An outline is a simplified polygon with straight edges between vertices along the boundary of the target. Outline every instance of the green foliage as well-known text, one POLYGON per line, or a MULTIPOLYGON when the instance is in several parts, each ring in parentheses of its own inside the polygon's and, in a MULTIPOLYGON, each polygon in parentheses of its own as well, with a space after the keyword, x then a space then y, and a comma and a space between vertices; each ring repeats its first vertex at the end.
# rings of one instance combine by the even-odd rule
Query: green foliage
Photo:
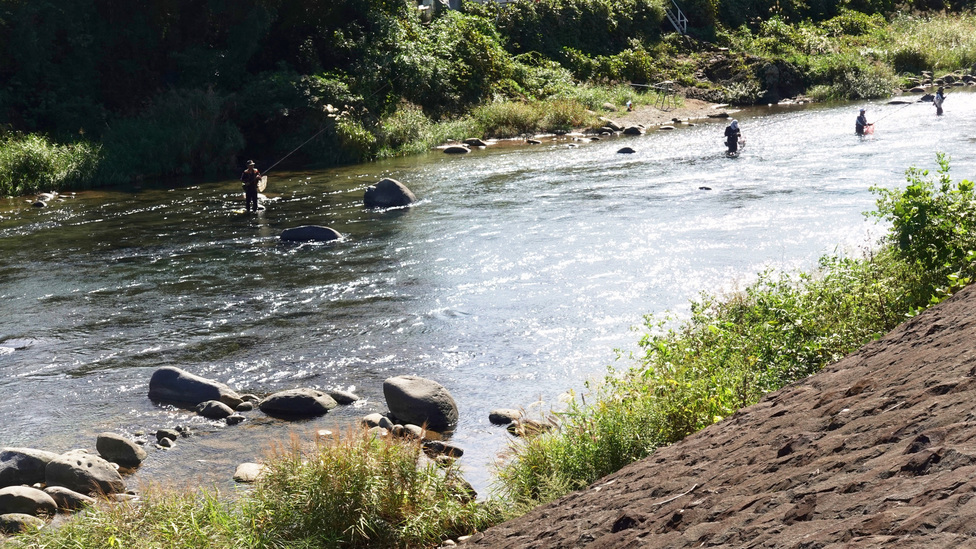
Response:
POLYGON ((102 159, 101 147, 84 141, 71 144, 59 145, 39 134, 30 134, 24 135, 12 133, 0 137, 0 195, 20 195, 43 191, 57 191, 93 187, 95 173, 102 159))
POLYGON ((456 114, 467 108, 493 96, 501 84, 512 78, 513 62, 511 56, 501 47, 501 40, 494 27, 488 20, 450 10, 425 27, 412 29, 411 39, 394 61, 394 76, 397 86, 405 100, 422 106, 436 118, 446 114, 456 114))
POLYGON ((235 499, 222 498, 219 494, 155 489, 144 492, 139 502, 94 506, 54 527, 6 538, 4 547, 99 549, 119 547, 130 549, 240 547, 433 547, 446 539, 472 533, 499 521, 501 515, 496 503, 475 503, 456 465, 441 468, 423 459, 419 443, 377 440, 362 431, 339 440, 322 440, 309 450, 297 442, 271 456, 265 477, 257 483, 253 492, 240 492, 235 499))
POLYGON ((945 14, 923 17, 908 15, 899 15, 891 21, 890 42, 886 48, 888 55, 887 61, 899 72, 926 70, 951 71, 958 69, 969 70, 976 61, 976 13, 945 14))
POLYGON ((624 0, 620 1, 602 0, 518 0, 501 6, 498 16, 497 27, 507 41, 507 47, 516 53, 537 52, 549 58, 560 59, 565 47, 591 55, 612 55, 627 47, 629 38, 649 43, 658 37, 664 17, 664 10, 660 0, 624 0))
POLYGON ((819 100, 851 99, 849 100, 876 98, 889 96, 894 88, 897 80, 895 75, 889 66, 876 63, 857 54, 840 54, 818 58, 810 58, 809 77, 813 82, 822 83, 820 89, 811 91, 811 95, 819 100))
POLYGON ((814 273, 793 275, 765 272, 744 290, 724 297, 705 295, 691 306, 691 317, 675 326, 674 319, 647 317, 640 345, 642 353, 622 376, 611 369, 603 385, 594 392, 595 402, 575 401, 566 412, 553 414, 560 430, 515 445, 513 459, 498 472, 504 492, 518 505, 526 508, 584 486, 634 460, 642 458, 659 445, 672 443, 757 401, 765 394, 812 374, 894 328, 904 318, 944 298, 972 279, 976 265, 976 200, 971 181, 950 182, 948 161, 940 154, 938 182, 926 178, 927 173, 913 168, 907 171, 908 186, 904 191, 879 189, 878 210, 870 214, 893 224, 879 251, 861 258, 823 257, 814 273))
POLYGON ((944 282, 949 278, 955 281, 971 278, 974 273, 973 255, 976 250, 976 195, 973 183, 967 179, 953 184, 949 174, 949 159, 941 152, 937 156, 937 182, 929 176, 929 171, 912 167, 906 173, 908 184, 903 190, 872 187, 879 196, 877 210, 871 214, 892 225, 892 229, 886 240, 902 260, 916 267, 924 275, 915 291, 916 301, 924 302, 940 291, 945 294, 944 282))
POLYGON ((595 116, 589 112, 586 106, 571 99, 554 99, 546 102, 534 101, 518 102, 502 101, 484 105, 477 108, 472 112, 472 119, 483 135, 494 137, 514 137, 542 132, 550 132, 558 130, 567 131, 572 128, 589 126, 595 120, 595 116))
POLYGON ((100 175, 102 179, 112 182, 125 182, 137 177, 154 177, 200 173, 225 173, 236 168, 236 156, 244 144, 243 136, 230 119, 228 97, 209 90, 189 89, 185 90, 172 90, 158 97, 141 116, 120 120, 107 131, 104 138, 105 166, 100 175))

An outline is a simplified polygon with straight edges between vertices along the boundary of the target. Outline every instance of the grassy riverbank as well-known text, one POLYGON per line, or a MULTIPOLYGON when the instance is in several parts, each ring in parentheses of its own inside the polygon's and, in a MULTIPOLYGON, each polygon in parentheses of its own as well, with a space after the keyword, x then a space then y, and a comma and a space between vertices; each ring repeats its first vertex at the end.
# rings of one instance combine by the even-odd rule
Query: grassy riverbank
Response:
POLYGON ((514 505, 527 509, 583 487, 597 479, 734 413, 737 409, 757 402, 762 395, 812 374, 886 332, 917 312, 938 302, 969 282, 976 271, 976 200, 972 181, 951 182, 948 160, 939 155, 937 175, 914 168, 907 172, 908 185, 903 191, 878 189, 877 209, 872 215, 893 226, 879 249, 858 257, 824 257, 813 273, 765 273, 745 290, 724 296, 705 295, 693 305, 691 317, 677 324, 670 318, 648 317, 640 344, 644 355, 629 358, 634 364, 622 372, 611 371, 602 385, 591 387, 564 412, 553 414, 552 421, 560 426, 556 432, 527 440, 515 446, 514 459, 499 472, 501 490, 514 505))

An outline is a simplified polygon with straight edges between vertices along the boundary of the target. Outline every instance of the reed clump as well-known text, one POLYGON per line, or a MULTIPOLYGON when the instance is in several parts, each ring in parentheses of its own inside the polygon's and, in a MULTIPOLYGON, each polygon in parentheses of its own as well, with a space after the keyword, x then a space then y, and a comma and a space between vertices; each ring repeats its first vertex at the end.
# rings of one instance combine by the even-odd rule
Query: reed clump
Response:
POLYGON ((21 195, 41 192, 79 189, 91 187, 97 170, 102 158, 101 146, 83 141, 75 143, 59 144, 42 135, 33 133, 25 134, 11 132, 0 136, 0 195, 21 195))

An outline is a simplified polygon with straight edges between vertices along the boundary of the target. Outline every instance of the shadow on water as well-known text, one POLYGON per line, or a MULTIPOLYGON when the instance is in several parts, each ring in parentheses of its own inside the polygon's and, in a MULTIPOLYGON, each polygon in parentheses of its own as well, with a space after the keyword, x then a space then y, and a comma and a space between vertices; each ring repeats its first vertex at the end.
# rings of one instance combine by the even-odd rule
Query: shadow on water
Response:
POLYGON ((870 185, 903 186, 907 166, 931 167, 939 149, 953 156, 953 175, 973 179, 972 132, 976 118, 976 94, 955 94, 942 121, 923 108, 870 105, 868 117, 881 119, 874 138, 859 141, 853 134, 854 105, 751 109, 736 113, 748 142, 738 159, 725 158, 721 135, 724 121, 632 138, 525 148, 489 148, 458 157, 440 153, 352 167, 272 174, 261 213, 244 214, 236 175, 172 189, 164 182, 73 194, 36 210, 24 199, 0 200, 0 294, 5 306, 0 322, 0 446, 29 446, 56 451, 93 446, 94 435, 105 430, 132 434, 180 424, 191 425, 197 433, 168 451, 154 451, 135 479, 196 479, 226 487, 238 462, 258 460, 273 442, 317 429, 343 430, 368 412, 385 411, 381 382, 390 375, 417 374, 447 385, 461 409, 453 443, 465 448, 465 476, 484 494, 492 464, 510 441, 505 430, 487 422, 490 409, 523 407, 536 413, 558 405, 561 394, 603 374, 618 350, 634 352, 643 315, 671 310, 686 316, 689 300, 701 292, 740 289, 764 268, 810 268, 823 253, 852 252, 875 241, 880 231, 860 214, 874 207, 870 185), (249 411, 245 423, 229 427, 147 399, 148 380, 155 368, 169 364, 259 395, 297 387, 353 389, 365 399, 355 407, 341 406, 320 418, 291 422, 249 411), (364 210, 364 189, 385 176, 402 181, 422 200, 409 209, 364 210), (344 239, 326 244, 288 244, 277 239, 284 228, 319 224, 339 230, 344 239), (637 151, 629 156, 615 153, 624 143, 637 151))

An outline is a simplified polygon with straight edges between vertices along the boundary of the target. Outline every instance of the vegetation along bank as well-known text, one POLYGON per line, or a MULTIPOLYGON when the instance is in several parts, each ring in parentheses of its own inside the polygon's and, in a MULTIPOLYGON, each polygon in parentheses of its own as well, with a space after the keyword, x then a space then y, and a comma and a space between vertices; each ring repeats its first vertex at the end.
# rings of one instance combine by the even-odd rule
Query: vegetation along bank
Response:
POLYGON ((457 10, 393 0, 250 0, 234 4, 146 2, 118 10, 102 2, 54 0, 43 2, 6 1, 0 5, 0 163, 0 193, 7 195, 95 187, 174 175, 225 176, 238 173, 248 157, 266 167, 321 131, 320 135, 288 160, 295 165, 331 165, 424 151, 442 142, 473 137, 503 137, 599 125, 595 112, 605 105, 651 104, 656 97, 645 86, 670 79, 684 96, 732 104, 767 103, 804 93, 821 100, 881 97, 913 84, 911 74, 969 71, 976 60, 976 18, 962 3, 919 0, 896 5, 887 0, 850 2, 678 1, 688 20, 687 34, 678 33, 666 17, 663 0, 550 0, 497 3, 460 2, 457 10))

